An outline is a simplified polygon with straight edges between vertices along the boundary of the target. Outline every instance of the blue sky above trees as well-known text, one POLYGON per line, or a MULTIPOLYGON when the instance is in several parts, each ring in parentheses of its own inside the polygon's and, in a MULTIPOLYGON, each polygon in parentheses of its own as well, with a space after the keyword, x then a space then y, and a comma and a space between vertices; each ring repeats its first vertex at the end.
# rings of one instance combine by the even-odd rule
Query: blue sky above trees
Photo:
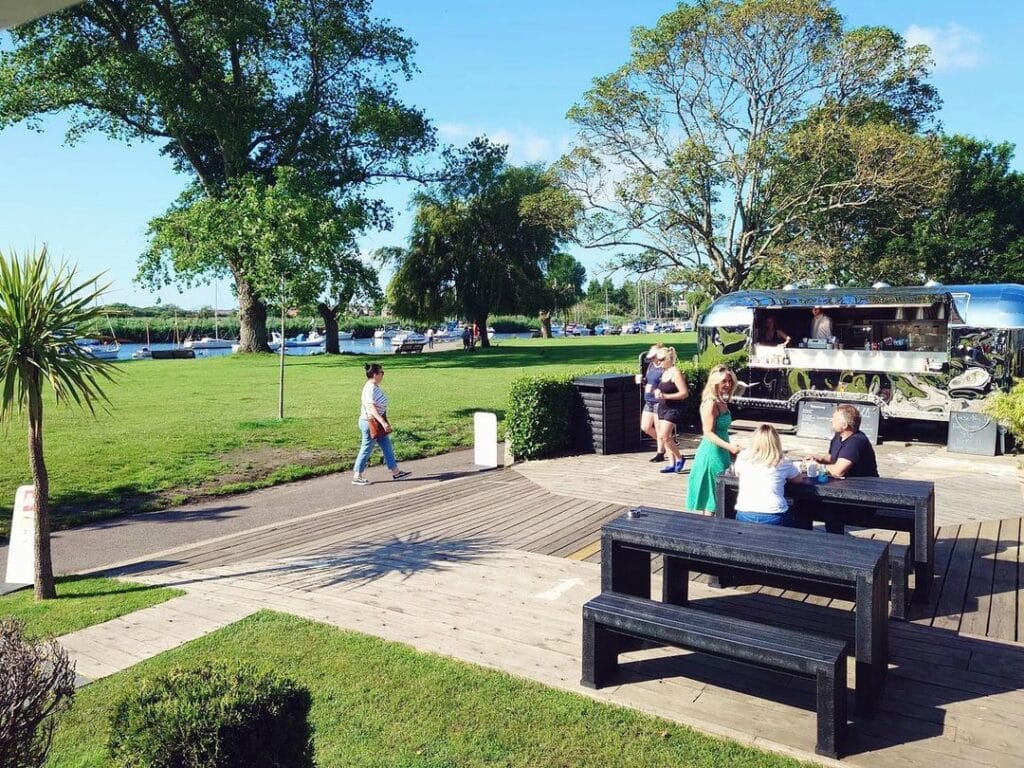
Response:
MULTIPOLYGON (((573 135, 564 113, 582 96, 594 76, 606 74, 628 59, 630 27, 652 24, 673 5, 659 0, 597 0, 583 5, 565 0, 508 2, 492 0, 443 1, 376 0, 374 13, 401 27, 418 45, 415 60, 421 72, 401 89, 405 102, 425 108, 442 142, 463 145, 480 134, 509 145, 510 162, 552 162, 568 147, 573 135)), ((47 119, 40 134, 21 126, 0 132, 0 247, 24 249, 47 241, 52 253, 66 256, 88 274, 107 269, 114 284, 109 300, 140 304, 153 304, 158 297, 132 283, 148 220, 163 212, 186 184, 152 143, 130 146, 92 135, 72 148, 63 146, 64 119, 47 119)), ((932 80, 944 101, 940 117, 944 130, 1018 145, 1014 168, 1024 169, 1024 94, 1018 82, 1024 61, 1019 42, 1024 36, 1024 6, 999 0, 970 3, 928 0, 849 0, 835 4, 851 25, 883 25, 898 31, 911 42, 931 45, 937 65, 932 80)), ((411 218, 406 209, 412 186, 391 184, 379 191, 396 209, 395 229, 362 238, 364 250, 405 243, 411 218)), ((179 295, 173 287, 160 291, 159 299, 188 307, 213 304, 214 288, 208 285, 179 295)), ((574 251, 592 275, 608 255, 590 251, 574 251)), ((226 284, 219 292, 219 305, 231 304, 226 284)))

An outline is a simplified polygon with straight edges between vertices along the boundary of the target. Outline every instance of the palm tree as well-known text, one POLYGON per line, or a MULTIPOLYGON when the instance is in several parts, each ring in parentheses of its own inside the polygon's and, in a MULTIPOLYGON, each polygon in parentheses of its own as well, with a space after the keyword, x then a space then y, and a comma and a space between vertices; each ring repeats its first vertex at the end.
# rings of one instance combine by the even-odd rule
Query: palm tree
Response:
POLYGON ((0 417, 6 423, 16 412, 20 414, 27 409, 29 462, 35 491, 35 599, 40 600, 56 597, 50 549, 49 481, 43 450, 43 387, 48 382, 58 403, 74 403, 95 413, 94 406, 100 402, 109 402, 100 387, 102 380, 112 380, 112 369, 107 361, 98 360, 73 342, 74 329, 96 320, 102 313, 94 303, 110 284, 98 285, 99 275, 76 285, 77 271, 63 263, 54 268, 49 261, 45 246, 37 253, 27 253, 22 259, 12 252, 9 257, 0 255, 0 417))

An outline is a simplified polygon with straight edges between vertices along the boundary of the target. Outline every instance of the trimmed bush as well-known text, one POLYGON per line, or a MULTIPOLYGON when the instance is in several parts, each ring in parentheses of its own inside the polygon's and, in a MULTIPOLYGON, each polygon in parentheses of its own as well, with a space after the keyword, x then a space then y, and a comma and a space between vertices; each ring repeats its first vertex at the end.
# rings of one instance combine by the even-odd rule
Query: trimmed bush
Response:
POLYGON ((136 768, 231 768, 235 766, 264 766, 268 768, 310 768, 314 766, 311 728, 308 721, 311 699, 309 692, 291 681, 259 673, 251 668, 208 664, 198 668, 174 670, 159 678, 144 681, 117 705, 112 715, 109 752, 116 766, 136 768))
POLYGON ((510 398, 505 427, 506 439, 511 443, 514 456, 518 459, 534 459, 554 455, 568 447, 571 440, 571 420, 573 405, 573 376, 563 375, 559 376, 526 376, 513 381, 510 388, 510 398))
POLYGON ((55 640, 34 641, 25 637, 23 621, 6 618, 0 621, 0 766, 7 768, 34 768, 44 765, 56 719, 69 705, 74 695, 75 672, 66 652, 55 640))

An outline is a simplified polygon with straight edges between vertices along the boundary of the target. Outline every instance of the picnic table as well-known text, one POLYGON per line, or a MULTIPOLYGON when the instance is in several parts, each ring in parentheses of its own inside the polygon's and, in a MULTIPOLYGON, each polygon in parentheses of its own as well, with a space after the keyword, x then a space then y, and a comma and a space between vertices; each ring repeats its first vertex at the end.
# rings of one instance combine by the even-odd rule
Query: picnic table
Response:
MULTIPOLYGON (((797 505, 796 513, 826 522, 828 532, 842 533, 847 525, 910 532, 915 579, 914 601, 927 602, 935 569, 935 491, 933 482, 892 478, 857 477, 840 479, 830 478, 827 483, 809 482, 787 484, 786 493, 797 505)), ((739 480, 730 469, 718 476, 716 488, 716 518, 734 518, 739 480)))
POLYGON ((833 597, 840 596, 854 600, 854 653, 856 664, 856 704, 858 713, 873 713, 883 690, 888 659, 888 543, 851 537, 832 537, 796 529, 766 526, 642 507, 605 525, 602 530, 602 592, 651 598, 651 557, 661 554, 664 558, 662 601, 669 604, 687 605, 689 571, 721 576, 739 575, 743 580, 833 597))

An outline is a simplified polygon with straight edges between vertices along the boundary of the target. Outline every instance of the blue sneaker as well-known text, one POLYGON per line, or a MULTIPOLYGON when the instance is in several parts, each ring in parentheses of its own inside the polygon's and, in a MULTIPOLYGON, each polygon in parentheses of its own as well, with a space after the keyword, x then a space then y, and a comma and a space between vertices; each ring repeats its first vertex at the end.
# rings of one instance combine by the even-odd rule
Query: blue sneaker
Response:
POLYGON ((681 458, 674 466, 674 472, 678 474, 682 473, 686 462, 685 458, 681 458))
POLYGON ((659 470, 660 473, 665 474, 676 473, 676 464, 671 464, 659 470))

